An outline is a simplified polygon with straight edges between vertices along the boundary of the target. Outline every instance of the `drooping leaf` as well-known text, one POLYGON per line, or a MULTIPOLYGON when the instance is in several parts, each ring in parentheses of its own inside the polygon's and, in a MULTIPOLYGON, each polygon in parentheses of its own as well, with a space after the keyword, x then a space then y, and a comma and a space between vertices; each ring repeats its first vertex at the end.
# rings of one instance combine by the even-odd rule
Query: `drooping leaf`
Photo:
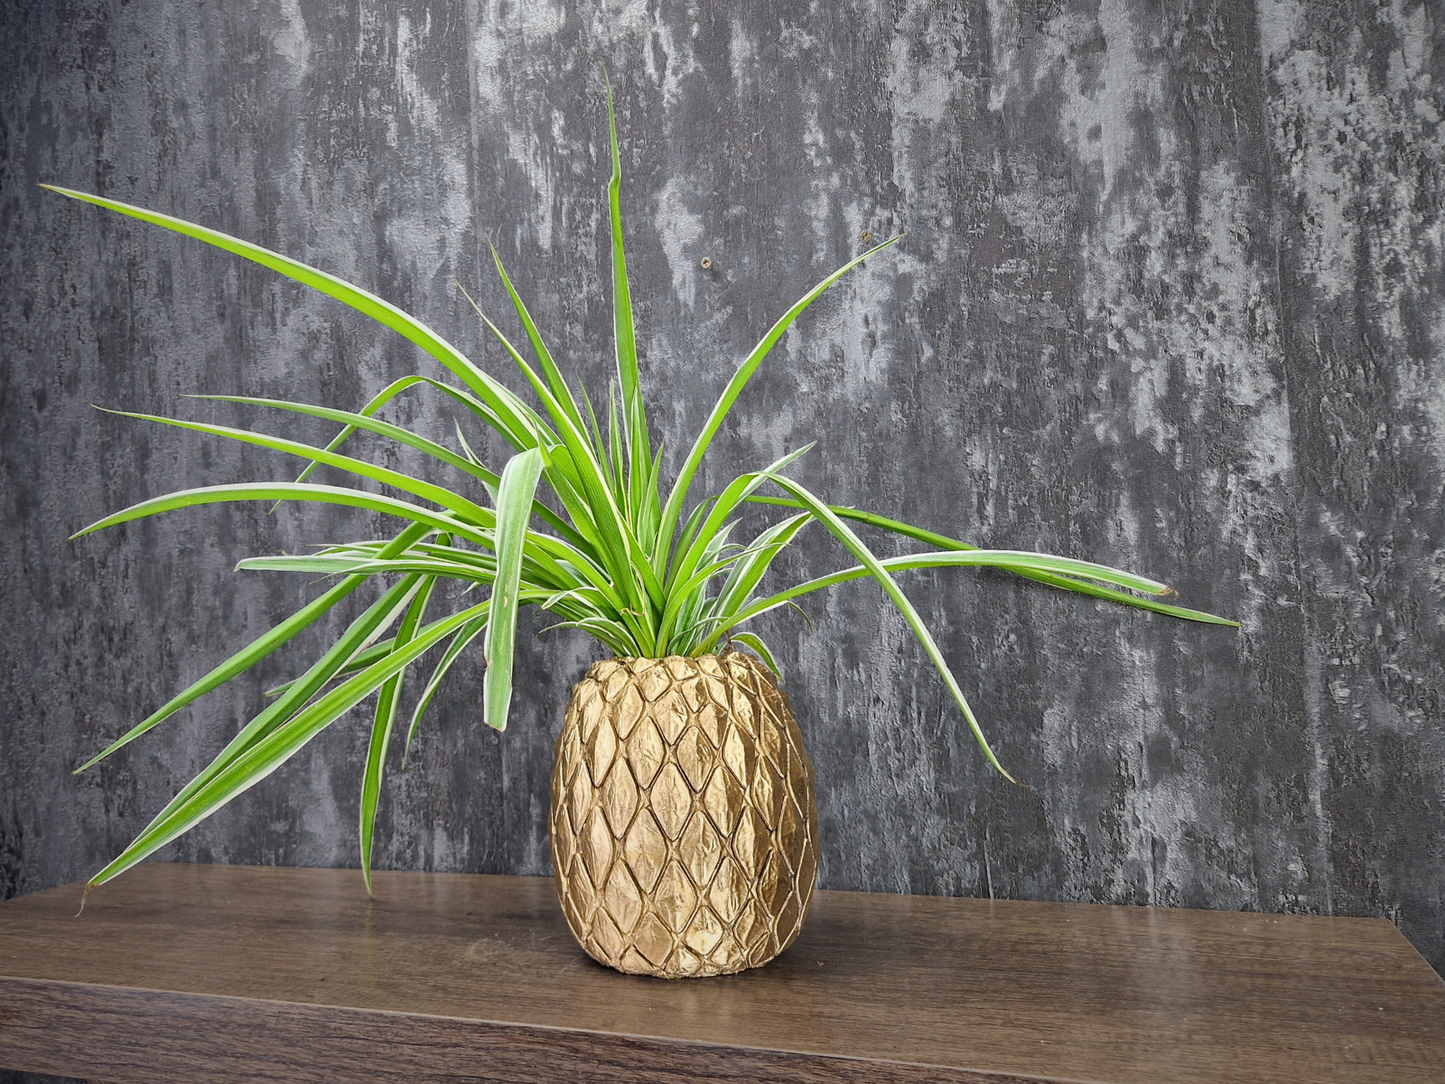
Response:
MULTIPOLYGON (((371 863, 376 814, 386 757, 400 701, 400 695, 405 672, 404 668, 387 678, 380 688, 374 712, 373 724, 363 776, 359 815, 359 837, 363 876, 368 893, 372 894, 371 863)), ((404 649, 413 638, 423 619, 435 585, 435 577, 426 577, 422 582, 395 634, 393 651, 404 649)))
MULTIPOLYGON (((352 412, 287 401, 245 396, 199 395, 190 397, 201 400, 229 402, 267 407, 339 422, 345 427, 323 450, 335 452, 347 438, 359 430, 372 432, 418 450, 480 481, 490 494, 494 495, 499 476, 483 467, 474 454, 459 456, 437 443, 401 427, 374 418, 366 410, 378 407, 381 396, 374 397, 361 412, 352 412)), ((563 519, 539 502, 534 502, 533 513, 575 545, 588 545, 587 541, 563 519)), ((303 482, 321 462, 313 460, 295 481, 303 482)), ((410 382, 436 387, 438 382, 412 377, 410 382)), ((395 388, 407 382, 399 380, 389 387, 395 388)), ((463 443, 464 452, 470 453, 470 447, 463 443)), ((152 417, 131 414, 135 417, 152 417)))
POLYGON ((497 573, 484 643, 486 670, 484 678, 484 722, 500 731, 505 729, 511 699, 513 659, 524 541, 534 493, 543 468, 543 459, 540 450, 531 449, 512 458, 503 469, 498 492, 497 515, 497 573))
MULTIPOLYGON (((335 606, 364 582, 367 577, 358 575, 349 577, 226 660, 75 770, 76 774, 86 770, 143 734, 205 694, 244 672, 288 642, 335 606)), ((425 525, 412 525, 402 531, 382 552, 402 552, 429 532, 425 525)))
POLYGON ((978 745, 992 765, 1009 780, 1017 782, 999 761, 991 747, 962 690, 928 629, 915 609, 880 561, 852 530, 821 501, 798 483, 781 475, 772 474, 772 480, 799 501, 854 554, 883 589, 907 623, 952 695, 970 728, 978 745))
POLYGON ((489 526, 492 518, 483 507, 445 487, 369 462, 303 443, 243 429, 126 411, 105 411, 110 413, 222 437, 283 452, 335 467, 382 483, 440 505, 474 525, 489 526))
MULTIPOLYGON (((987 567, 1023 574, 1050 568, 1066 575, 1129 576, 1119 570, 1088 562, 1027 551, 976 550, 940 551, 881 559, 878 563, 890 572, 951 567, 987 567)), ((795 585, 734 612, 718 615, 721 624, 703 644, 701 650, 709 651, 726 631, 806 594, 853 580, 866 578, 872 574, 867 565, 858 565, 795 585)), ((1140 577, 1135 582, 1153 583, 1140 577)))
POLYGON ((733 639, 752 650, 778 678, 780 683, 783 679, 782 671, 775 661, 771 652, 762 639, 753 633, 741 632, 733 635, 733 639))
MULTIPOLYGON (((1204 612, 1161 602, 1153 598, 1144 598, 1063 575, 1019 567, 1005 570, 1060 589, 1158 613, 1180 619, 1237 628, 1240 622, 1204 612)), ((852 508, 830 505, 831 510, 841 518, 861 522, 930 544, 944 550, 971 550, 979 548, 968 543, 882 516, 852 508)), ((770 504, 796 508, 803 506, 793 499, 753 495, 746 498, 750 503, 770 504)))
POLYGON ((157 818, 118 857, 91 878, 90 886, 101 885, 133 866, 272 773, 327 726, 434 645, 476 615, 478 608, 474 606, 432 623, 403 648, 396 649, 381 660, 330 691, 260 739, 157 818))
POLYGON ((354 658, 374 642, 405 611, 415 593, 419 577, 410 575, 392 586, 351 624, 335 644, 275 701, 245 725, 205 769, 187 784, 153 819, 146 831, 165 821, 195 795, 256 745, 289 721, 354 658))

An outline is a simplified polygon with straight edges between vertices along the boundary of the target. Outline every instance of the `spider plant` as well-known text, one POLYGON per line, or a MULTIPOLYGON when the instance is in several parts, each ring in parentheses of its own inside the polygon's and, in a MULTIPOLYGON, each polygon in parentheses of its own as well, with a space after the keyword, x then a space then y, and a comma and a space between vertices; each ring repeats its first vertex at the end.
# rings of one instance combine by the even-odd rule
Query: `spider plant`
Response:
POLYGON ((460 656, 480 638, 484 661, 483 720, 500 731, 508 721, 518 608, 531 604, 558 616, 558 627, 582 629, 620 656, 702 655, 733 641, 753 651, 776 673, 773 653, 747 624, 814 591, 869 577, 879 585, 917 638, 990 764, 1007 776, 939 647, 896 580, 900 572, 945 567, 999 568, 1053 587, 1193 621, 1235 623, 1161 601, 1171 590, 1152 579, 1094 563, 1041 553, 985 549, 880 515, 830 504, 786 472, 810 445, 737 477, 720 491, 694 500, 693 484, 710 445, 762 362, 802 313, 844 274, 900 240, 887 239, 825 277, 788 308, 738 366, 667 486, 662 445, 652 437, 644 402, 622 233, 620 155, 609 92, 611 257, 616 380, 602 399, 605 426, 590 398, 565 379, 496 254, 492 257, 533 357, 529 359, 486 314, 477 315, 531 388, 531 403, 518 396, 416 317, 340 278, 234 236, 134 205, 51 185, 46 188, 214 245, 338 299, 410 340, 436 360, 450 377, 414 375, 393 382, 355 411, 247 396, 199 396, 317 418, 341 427, 325 447, 249 429, 127 412, 116 413, 271 449, 306 462, 295 483, 243 482, 182 490, 135 504, 87 526, 73 537, 183 507, 231 501, 318 501, 382 513, 404 524, 393 537, 326 546, 312 555, 251 557, 237 567, 335 579, 331 587, 167 702, 79 768, 88 769, 280 648, 372 580, 386 585, 325 653, 273 698, 90 884, 102 884, 136 864, 269 775, 325 728, 376 693, 360 806, 360 856, 369 891, 374 817, 387 753, 403 728, 407 750, 439 685, 460 656), (458 426, 456 448, 382 419, 382 408, 406 391, 440 395, 514 449, 498 474, 483 464, 458 426), (829 574, 767 592, 762 585, 778 554, 814 524, 832 535, 856 562, 829 574), (347 453, 342 447, 360 430, 411 449, 453 471, 451 487, 347 453), (856 532, 858 526, 895 533, 926 547, 909 555, 880 559, 856 532), (407 720, 401 713, 403 683, 412 664, 441 647, 407 720), (489 589, 485 598, 463 592, 449 612, 437 614, 443 580, 489 589), (760 504, 787 513, 748 537, 741 521, 760 504), (322 464, 354 477, 352 487, 308 481, 322 464))

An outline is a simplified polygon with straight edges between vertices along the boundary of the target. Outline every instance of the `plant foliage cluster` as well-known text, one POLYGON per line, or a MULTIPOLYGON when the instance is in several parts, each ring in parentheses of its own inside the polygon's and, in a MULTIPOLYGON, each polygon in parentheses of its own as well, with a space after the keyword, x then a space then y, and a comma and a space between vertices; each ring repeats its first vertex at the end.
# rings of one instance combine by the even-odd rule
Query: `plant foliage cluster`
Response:
POLYGON ((278 649, 374 578, 388 584, 311 667, 286 685, 91 883, 104 883, 140 861, 270 774, 326 727, 368 697, 376 695, 360 808, 361 857, 368 886, 375 814, 386 755, 403 728, 407 750, 442 678, 478 638, 485 659, 484 720, 499 731, 507 724, 518 608, 535 605, 595 637, 619 656, 701 655, 730 640, 745 645, 776 670, 771 651, 746 624, 811 592, 859 578, 873 578, 900 612, 941 677, 989 762, 1004 772, 943 654, 894 577, 909 570, 957 566, 998 568, 1062 589, 1193 620, 1232 625, 1217 617, 1158 601, 1169 589, 1151 579, 1093 563, 1033 552, 989 550, 877 515, 829 504, 785 472, 809 447, 739 476, 717 493, 692 502, 692 485, 710 445, 754 373, 795 320, 840 277, 900 238, 873 247, 820 281, 784 313, 735 370, 668 487, 663 486, 663 447, 650 433, 641 385, 620 210, 620 154, 608 95, 612 172, 609 187, 616 380, 599 406, 566 380, 493 249, 493 260, 533 355, 530 361, 484 313, 479 317, 530 386, 535 405, 518 396, 415 317, 355 285, 247 241, 147 209, 63 188, 52 190, 210 243, 334 297, 409 339, 442 364, 452 380, 413 375, 390 384, 357 411, 242 396, 203 397, 305 415, 341 426, 325 448, 249 429, 139 414, 133 416, 287 453, 308 462, 296 482, 216 485, 170 493, 111 514, 75 536, 173 509, 241 500, 326 502, 380 512, 405 524, 393 537, 324 547, 313 555, 260 557, 241 561, 239 568, 285 571, 336 579, 329 589, 184 690, 80 768, 90 767, 278 649), (457 426, 455 449, 379 417, 382 407, 410 389, 442 395, 514 449, 499 474, 486 467, 457 426), (832 534, 857 562, 839 571, 767 593, 762 584, 779 553, 814 524, 832 534), (342 450, 358 430, 392 441, 453 470, 458 483, 448 488, 342 450), (853 527, 881 528, 926 545, 920 553, 879 559, 853 527), (437 646, 441 650, 407 720, 401 714, 403 680, 412 665, 437 646), (759 503, 786 509, 784 517, 746 538, 741 514, 759 503), (321 464, 354 477, 355 486, 317 484, 307 480, 321 464), (487 588, 487 598, 436 590, 442 580, 487 588), (464 601, 439 616, 437 603, 452 595, 464 601))

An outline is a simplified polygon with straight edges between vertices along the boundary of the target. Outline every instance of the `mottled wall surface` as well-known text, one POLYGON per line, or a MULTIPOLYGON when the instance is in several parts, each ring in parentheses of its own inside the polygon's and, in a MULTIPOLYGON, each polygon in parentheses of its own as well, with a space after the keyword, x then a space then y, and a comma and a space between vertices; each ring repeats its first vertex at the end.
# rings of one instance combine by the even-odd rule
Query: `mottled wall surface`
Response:
MULTIPOLYGON (((1094 558, 1165 578, 1187 604, 1239 617, 1240 632, 1176 622, 961 569, 907 581, 1023 790, 990 771, 905 627, 871 585, 843 587, 767 624, 819 774, 824 887, 1386 916, 1445 969, 1445 619, 1445 304, 1441 212, 1445 12, 1430 4, 1111 0, 1022 3, 609 3, 7 2, 0 26, 0 896, 80 879, 116 852, 305 658, 318 634, 81 778, 67 770, 317 590, 282 574, 232 573, 236 560, 368 530, 357 514, 239 505, 190 510, 68 543, 67 535, 107 511, 172 488, 290 475, 292 461, 94 412, 90 404, 260 424, 260 412, 180 398, 191 392, 268 395, 354 407, 397 375, 436 369, 417 349, 330 301, 221 253, 41 191, 37 182, 65 183, 216 225, 346 275, 413 310, 515 387, 453 281, 505 311, 485 247, 494 240, 564 363, 598 392, 610 368, 603 63, 617 90, 644 377, 673 467, 735 364, 791 298, 860 249, 860 234, 909 236, 845 280, 784 339, 717 443, 707 486, 817 438, 797 476, 824 494, 985 544, 1094 558)), ((545 803, 552 744, 569 687, 600 649, 527 620, 512 727, 501 738, 479 725, 479 666, 458 670, 419 737, 415 764, 386 783, 377 851, 385 867, 546 873, 545 803)), ((178 860, 351 865, 366 720, 359 713, 165 853, 178 860)), ((820 531, 783 563, 794 574, 821 574, 845 560, 820 531)), ((450 440, 447 405, 417 395, 393 416, 450 440)), ((280 431, 321 439, 326 429, 283 417, 280 431)))

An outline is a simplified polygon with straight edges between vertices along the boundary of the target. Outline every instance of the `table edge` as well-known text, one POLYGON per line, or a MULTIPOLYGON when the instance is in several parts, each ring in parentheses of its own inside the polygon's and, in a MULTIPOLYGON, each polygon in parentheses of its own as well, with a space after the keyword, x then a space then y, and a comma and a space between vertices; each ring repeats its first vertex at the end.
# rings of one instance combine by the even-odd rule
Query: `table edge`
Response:
MULTIPOLYGON (((658 1053, 687 1056, 696 1061, 719 1055, 762 1063, 775 1063, 786 1072, 775 1079, 811 1084, 813 1068, 821 1071, 818 1081, 920 1084, 945 1081, 960 1084, 1108 1084, 1096 1079, 1022 1073, 976 1067, 832 1053, 777 1047, 765 1047, 615 1031, 427 1013, 227 995, 207 994, 5 975, 0 974, 0 994, 56 994, 76 999, 144 1000, 179 1008, 219 1008, 235 1026, 248 1025, 236 1010, 260 1017, 274 1012, 298 1016, 328 1016, 345 1023, 386 1022, 403 1027, 440 1026, 477 1031, 493 1039, 539 1035, 552 1036, 557 1045, 598 1042, 619 1047, 651 1047, 658 1053)), ((91 1063, 10 1066, 5 1034, 15 1023, 14 996, 0 1001, 0 1067, 95 1077, 91 1063)), ((774 1077, 749 1073, 745 1078, 771 1082, 774 1077)), ((678 1079, 715 1079, 701 1074, 678 1079)))

